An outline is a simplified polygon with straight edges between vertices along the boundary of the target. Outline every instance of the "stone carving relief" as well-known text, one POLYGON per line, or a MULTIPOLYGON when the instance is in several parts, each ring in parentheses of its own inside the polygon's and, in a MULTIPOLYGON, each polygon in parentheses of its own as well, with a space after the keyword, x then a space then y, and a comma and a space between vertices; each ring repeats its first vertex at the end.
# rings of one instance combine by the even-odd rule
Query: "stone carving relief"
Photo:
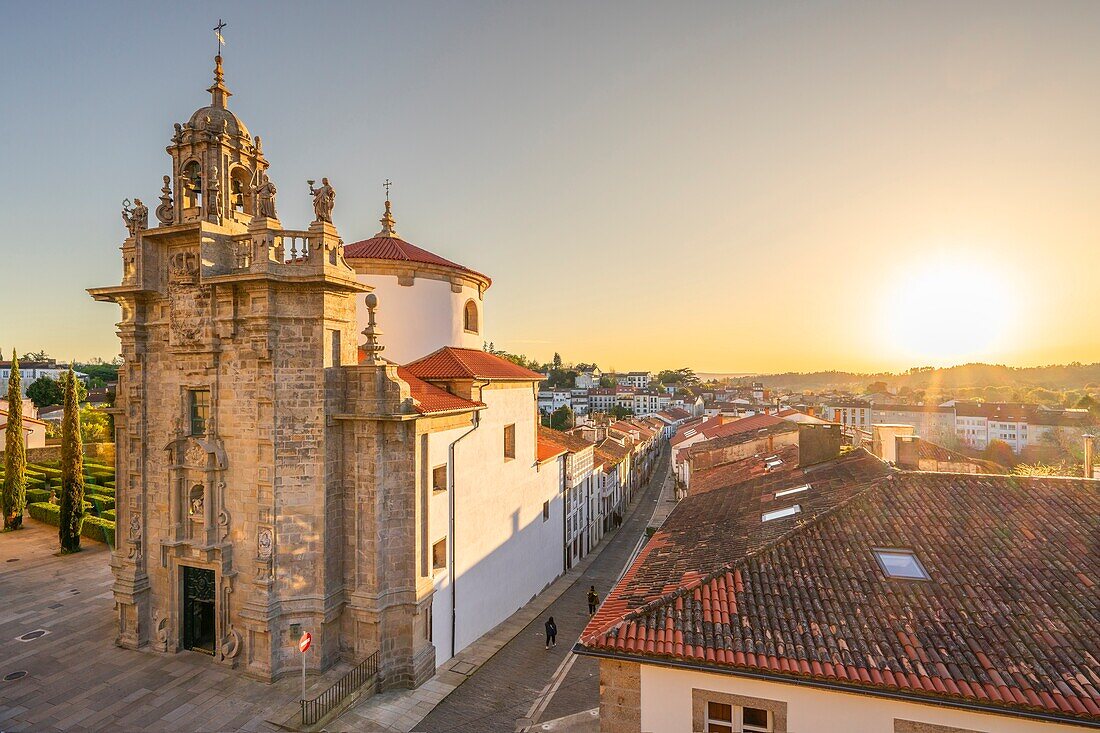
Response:
POLYGON ((272 556, 273 548, 273 537, 271 528, 267 527, 261 527, 258 532, 257 539, 257 555, 260 560, 267 560, 272 556))
POLYGON ((196 441, 188 439, 186 448, 183 454, 183 462, 188 465, 199 468, 205 468, 207 464, 207 450, 196 441))
POLYGON ((322 187, 315 189, 313 185, 314 181, 308 181, 310 193, 313 197, 313 203, 316 221, 332 223, 331 213, 334 207, 335 191, 329 183, 327 177, 322 177, 322 187))
MULTIPOLYGON (((219 510, 218 517, 218 533, 219 541, 224 542, 227 540, 229 534, 230 516, 227 510, 224 507, 219 510)), ((224 497, 225 483, 219 483, 219 495, 224 497)))
POLYGON ((196 283, 199 271, 198 264, 198 257, 196 253, 189 251, 183 251, 172 254, 169 263, 169 281, 177 283, 184 282, 196 283))
POLYGON ((139 198, 135 198, 132 204, 128 198, 123 201, 122 218, 126 226, 130 236, 135 236, 141 231, 146 230, 148 223, 148 210, 139 198))
POLYGON ((168 625, 169 618, 165 614, 158 609, 154 611, 153 618, 153 624, 156 641, 156 649, 162 652, 166 652, 168 648, 168 640, 169 636, 168 625))
POLYGON ((259 170, 257 174, 256 184, 253 188, 254 210, 253 214, 258 217, 277 218, 275 207, 275 200, 277 189, 264 170, 259 170))
POLYGON ((140 551, 142 540, 142 535, 140 519, 136 512, 132 512, 130 518, 128 534, 130 544, 130 548, 128 554, 128 559, 134 559, 140 551))
POLYGON ((163 178, 163 185, 160 199, 160 203, 155 212, 158 220, 163 224, 168 225, 174 223, 175 218, 174 207, 170 183, 170 177, 166 174, 163 178))

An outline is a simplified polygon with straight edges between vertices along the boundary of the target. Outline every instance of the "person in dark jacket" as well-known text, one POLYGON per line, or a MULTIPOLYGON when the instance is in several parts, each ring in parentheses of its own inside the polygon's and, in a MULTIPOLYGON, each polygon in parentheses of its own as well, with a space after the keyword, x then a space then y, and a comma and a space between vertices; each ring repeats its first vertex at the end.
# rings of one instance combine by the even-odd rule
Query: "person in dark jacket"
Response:
POLYGON ((545 623, 546 643, 546 649, 548 649, 552 646, 556 646, 556 638, 557 628, 553 617, 551 615, 545 623))
POLYGON ((593 584, 588 592, 587 596, 588 608, 590 616, 595 613, 599 603, 599 596, 593 584))

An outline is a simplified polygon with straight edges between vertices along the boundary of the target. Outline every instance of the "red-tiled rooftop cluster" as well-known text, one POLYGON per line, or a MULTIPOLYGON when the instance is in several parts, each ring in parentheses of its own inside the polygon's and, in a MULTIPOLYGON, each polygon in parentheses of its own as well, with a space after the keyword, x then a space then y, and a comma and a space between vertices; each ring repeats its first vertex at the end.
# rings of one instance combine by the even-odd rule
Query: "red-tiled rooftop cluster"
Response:
POLYGON ((582 635, 577 650, 660 663, 685 663, 731 673, 762 673, 795 681, 847 686, 866 693, 898 693, 1016 713, 1100 722, 1100 483, 1091 480, 895 471, 860 450, 839 459, 781 476, 769 476, 684 499, 647 545, 582 635), (910 549, 929 573, 926 581, 886 577, 872 551, 876 548, 910 549), (760 509, 776 505, 775 491, 809 482, 811 489, 782 499, 803 506, 800 515, 761 523, 760 509))

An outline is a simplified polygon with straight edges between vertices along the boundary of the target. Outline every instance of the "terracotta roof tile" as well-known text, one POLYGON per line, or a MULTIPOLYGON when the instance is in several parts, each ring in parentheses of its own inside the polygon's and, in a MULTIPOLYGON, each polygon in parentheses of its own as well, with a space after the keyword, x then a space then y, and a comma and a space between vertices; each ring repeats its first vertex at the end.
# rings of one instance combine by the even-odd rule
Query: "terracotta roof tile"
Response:
POLYGON ((595 444, 577 435, 563 432, 544 426, 540 425, 538 434, 540 442, 545 440, 548 444, 552 443, 559 447, 565 452, 578 453, 583 451, 589 448, 593 448, 595 444))
POLYGON ((485 275, 414 245, 398 237, 390 236, 377 236, 344 246, 344 258, 349 259, 376 259, 422 263, 452 268, 475 275, 491 283, 491 279, 485 275))
POLYGON ((473 401, 451 394, 445 390, 425 382, 417 377, 404 367, 398 367, 397 372, 399 377, 410 385, 410 394, 414 402, 414 408, 421 414, 427 414, 460 410, 471 410, 484 407, 484 403, 473 401))
POLYGON ((853 470, 870 465, 861 450, 769 483, 770 477, 684 499, 646 546, 582 635, 577 651, 600 650, 630 657, 687 661, 732 673, 764 671, 810 682, 829 682, 867 693, 901 690, 945 704, 981 704, 1019 714, 1035 713, 1100 723, 1100 595, 1081 578, 1100 578, 1100 482, 1075 479, 913 472, 853 470), (930 575, 930 580, 899 580, 884 576, 871 550, 878 547, 912 549, 930 575), (802 514, 761 525, 757 513, 780 486, 805 481, 813 488, 798 495, 802 514))
POLYGON ((693 471, 688 489, 690 495, 700 494, 717 489, 729 487, 767 474, 772 475, 785 473, 798 469, 799 449, 798 444, 782 445, 771 453, 764 452, 754 456, 717 465, 709 468, 693 471), (769 468, 765 460, 774 456, 782 462, 773 468, 769 468))
POLYGON ((503 358, 480 350, 447 346, 406 365, 407 371, 423 379, 484 379, 538 381, 544 379, 542 375, 527 369, 503 358))

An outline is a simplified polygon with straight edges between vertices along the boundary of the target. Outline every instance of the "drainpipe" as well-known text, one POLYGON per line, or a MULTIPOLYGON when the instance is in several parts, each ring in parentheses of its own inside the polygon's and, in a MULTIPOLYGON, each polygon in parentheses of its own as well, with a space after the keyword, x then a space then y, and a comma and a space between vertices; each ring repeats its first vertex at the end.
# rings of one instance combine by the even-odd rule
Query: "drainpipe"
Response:
POLYGON ((1093 478, 1094 469, 1093 465, 1094 461, 1094 447, 1093 440, 1095 436, 1087 433, 1083 435, 1084 441, 1084 476, 1087 480, 1093 478))
MULTIPOLYGON (((475 410, 473 418, 474 422, 471 428, 453 441, 449 446, 450 488, 448 492, 449 510, 449 566, 448 570, 451 590, 451 624, 450 657, 454 658, 456 651, 456 605, 457 581, 455 569, 455 558, 456 544, 455 540, 456 486, 456 476, 455 445, 480 427, 480 412, 475 410)), ((483 387, 489 382, 485 382, 478 387, 483 387)))

